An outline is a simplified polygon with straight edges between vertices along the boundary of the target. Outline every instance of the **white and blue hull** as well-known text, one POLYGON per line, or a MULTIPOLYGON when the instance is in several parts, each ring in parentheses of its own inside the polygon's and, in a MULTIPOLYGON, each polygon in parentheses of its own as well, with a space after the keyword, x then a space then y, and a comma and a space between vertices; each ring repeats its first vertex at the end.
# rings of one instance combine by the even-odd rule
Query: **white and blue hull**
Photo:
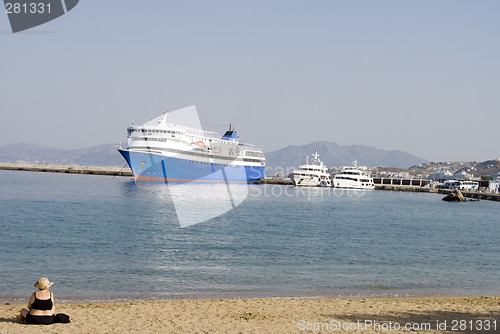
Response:
POLYGON ((164 155, 160 153, 148 152, 143 152, 121 149, 120 152, 123 156, 132 170, 134 175, 135 180, 141 181, 186 182, 215 183, 247 183, 256 181, 264 177, 264 166, 255 164, 246 164, 240 160, 229 160, 225 161, 211 158, 210 157, 186 156, 182 154, 175 154, 171 156, 164 155))

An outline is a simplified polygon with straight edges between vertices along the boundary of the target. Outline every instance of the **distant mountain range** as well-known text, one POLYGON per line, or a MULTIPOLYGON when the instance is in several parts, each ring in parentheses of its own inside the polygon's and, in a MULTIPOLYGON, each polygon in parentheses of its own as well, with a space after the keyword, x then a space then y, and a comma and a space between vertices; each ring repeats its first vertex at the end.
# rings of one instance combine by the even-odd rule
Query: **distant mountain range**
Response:
POLYGON ((296 168, 301 164, 305 163, 307 155, 311 159, 313 152, 318 149, 320 159, 325 163, 328 168, 340 167, 350 165, 356 160, 360 166, 374 167, 383 166, 401 168, 408 168, 411 166, 427 162, 426 160, 402 151, 396 150, 385 150, 363 145, 347 145, 341 146, 334 142, 318 141, 306 145, 296 146, 288 146, 282 149, 265 154, 268 167, 273 168, 289 168, 291 167, 296 168))
MULTIPOLYGON (((317 149, 321 160, 330 168, 351 165, 356 159, 360 165, 371 167, 382 166, 404 168, 428 162, 423 159, 399 150, 385 150, 363 145, 350 145, 341 146, 333 142, 320 141, 298 146, 288 146, 279 150, 266 153, 267 166, 271 168, 296 168, 305 162, 307 155, 310 159, 317 149)), ((114 144, 100 145, 82 149, 65 150, 38 145, 22 143, 0 146, 0 162, 22 162, 90 166, 110 166, 121 167, 126 163, 117 150, 120 145, 114 144)))
POLYGON ((125 161, 118 151, 119 144, 111 144, 95 146, 89 148, 68 150, 64 149, 59 149, 40 145, 21 143, 16 143, 0 147, 0 162, 22 163, 23 162, 49 164, 76 165, 83 166, 105 166, 122 167, 125 163, 125 161))

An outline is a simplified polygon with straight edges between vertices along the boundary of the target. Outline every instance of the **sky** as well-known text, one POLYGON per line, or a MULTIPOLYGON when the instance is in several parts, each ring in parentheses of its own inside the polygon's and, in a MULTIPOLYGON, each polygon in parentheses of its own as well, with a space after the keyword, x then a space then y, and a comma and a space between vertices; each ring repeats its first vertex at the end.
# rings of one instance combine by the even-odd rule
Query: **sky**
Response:
POLYGON ((73 10, 52 21, 24 32, 12 33, 6 13, 0 13, 0 146, 22 142, 69 149, 116 143, 126 144, 126 128, 132 123, 139 124, 172 110, 195 104, 204 130, 223 132, 231 125, 238 130, 241 141, 252 143, 268 152, 290 145, 301 145, 323 140, 345 145, 361 144, 389 150, 401 150, 431 161, 480 161, 499 158, 500 92, 500 1, 421 0, 417 1, 259 0, 248 1, 82 0, 73 10))

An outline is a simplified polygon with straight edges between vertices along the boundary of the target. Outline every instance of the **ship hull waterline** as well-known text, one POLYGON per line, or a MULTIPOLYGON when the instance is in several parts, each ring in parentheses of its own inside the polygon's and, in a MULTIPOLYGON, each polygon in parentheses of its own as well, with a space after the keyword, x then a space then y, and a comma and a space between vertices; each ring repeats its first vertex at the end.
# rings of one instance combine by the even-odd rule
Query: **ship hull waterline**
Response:
POLYGON ((119 149, 119 151, 126 160, 134 175, 134 181, 146 181, 172 183, 183 183, 187 182, 206 183, 239 183, 243 184, 252 183, 264 178, 265 170, 265 166, 254 166, 234 164, 223 164, 198 160, 194 159, 190 160, 173 156, 169 156, 148 152, 139 152, 131 150, 119 149))

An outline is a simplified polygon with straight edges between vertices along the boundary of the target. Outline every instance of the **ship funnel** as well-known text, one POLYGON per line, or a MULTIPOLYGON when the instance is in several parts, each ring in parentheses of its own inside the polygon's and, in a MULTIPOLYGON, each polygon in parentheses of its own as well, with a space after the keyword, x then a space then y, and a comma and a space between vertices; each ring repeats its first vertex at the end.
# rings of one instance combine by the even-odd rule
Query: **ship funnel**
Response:
POLYGON ((237 139, 237 132, 236 130, 232 128, 231 123, 229 129, 229 130, 226 131, 224 135, 223 135, 221 139, 230 141, 234 141, 234 143, 237 139))

